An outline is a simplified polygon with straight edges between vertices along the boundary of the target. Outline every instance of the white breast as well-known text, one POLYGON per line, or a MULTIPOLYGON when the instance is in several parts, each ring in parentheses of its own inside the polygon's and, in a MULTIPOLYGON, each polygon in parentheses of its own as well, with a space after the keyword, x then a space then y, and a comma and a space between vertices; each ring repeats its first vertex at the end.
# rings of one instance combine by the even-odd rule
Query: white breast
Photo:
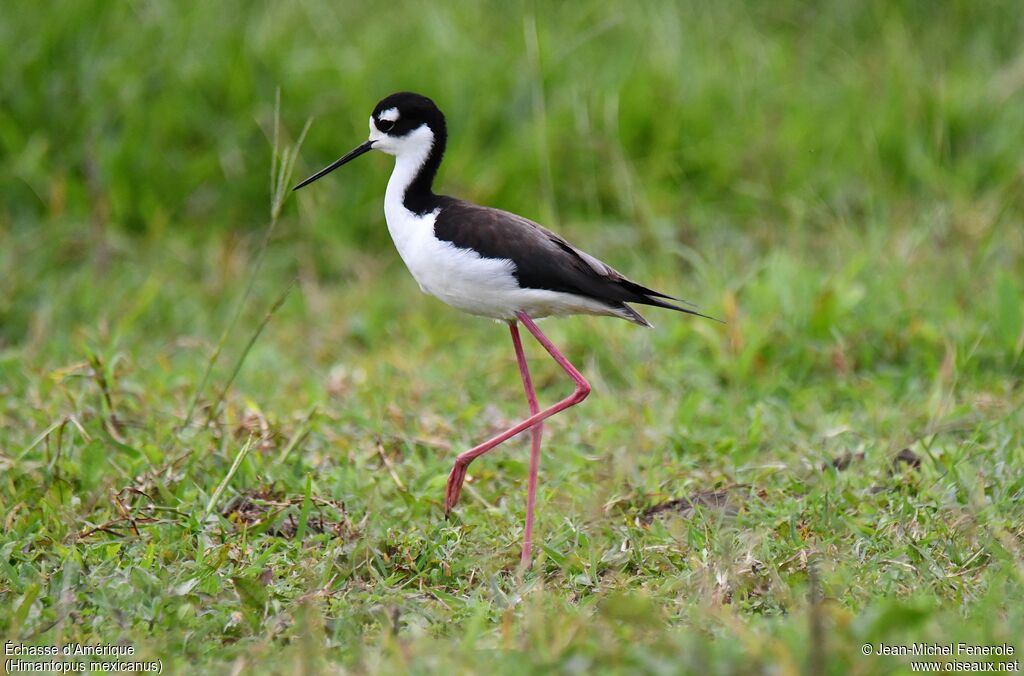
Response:
POLYGON ((511 319, 518 308, 512 297, 520 290, 513 274, 514 266, 511 261, 485 258, 472 251, 457 248, 450 243, 437 239, 434 234, 435 212, 420 216, 409 211, 400 203, 396 205, 386 199, 385 214, 389 231, 399 253, 410 272, 423 291, 464 312, 501 319, 511 319))

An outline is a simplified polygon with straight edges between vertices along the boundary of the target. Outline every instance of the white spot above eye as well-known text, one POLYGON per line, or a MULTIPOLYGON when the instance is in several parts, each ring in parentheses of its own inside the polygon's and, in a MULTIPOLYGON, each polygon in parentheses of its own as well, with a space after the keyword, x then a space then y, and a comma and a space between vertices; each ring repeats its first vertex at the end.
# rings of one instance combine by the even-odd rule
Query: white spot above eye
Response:
POLYGON ((399 118, 399 112, 397 108, 393 107, 381 112, 378 116, 378 120, 394 122, 399 118))

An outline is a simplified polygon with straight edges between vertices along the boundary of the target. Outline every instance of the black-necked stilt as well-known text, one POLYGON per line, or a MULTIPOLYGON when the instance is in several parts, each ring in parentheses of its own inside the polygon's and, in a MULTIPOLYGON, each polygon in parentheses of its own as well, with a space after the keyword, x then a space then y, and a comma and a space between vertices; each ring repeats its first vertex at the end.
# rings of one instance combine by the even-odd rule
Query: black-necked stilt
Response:
POLYGON ((700 316, 706 316, 666 301, 677 299, 635 283, 596 258, 576 248, 550 230, 515 214, 435 194, 431 187, 445 150, 447 134, 445 117, 430 98, 402 91, 382 99, 369 119, 369 140, 295 187, 302 188, 373 148, 397 158, 385 194, 384 208, 387 225, 398 252, 423 291, 466 313, 508 322, 531 415, 518 424, 458 456, 448 482, 445 503, 446 516, 457 503, 469 463, 524 430, 531 429, 532 439, 524 536, 521 563, 527 567, 531 559, 533 521, 543 420, 585 399, 592 389, 586 380, 538 328, 533 319, 551 316, 586 314, 616 316, 646 327, 651 325, 627 303, 650 305, 700 316), (570 397, 540 411, 516 324, 521 322, 577 385, 570 397))

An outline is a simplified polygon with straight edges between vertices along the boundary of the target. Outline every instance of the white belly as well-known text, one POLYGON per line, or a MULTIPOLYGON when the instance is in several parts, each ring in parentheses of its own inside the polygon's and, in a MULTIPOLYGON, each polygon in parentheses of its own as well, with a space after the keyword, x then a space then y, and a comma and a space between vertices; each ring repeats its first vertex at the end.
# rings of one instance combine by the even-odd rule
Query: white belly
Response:
POLYGON ((485 258, 473 251, 459 248, 448 242, 437 239, 434 234, 436 212, 419 216, 400 206, 385 203, 385 212, 388 228, 397 249, 410 272, 423 291, 466 313, 504 320, 512 320, 518 310, 534 318, 556 315, 579 314, 616 314, 606 306, 578 295, 546 290, 520 288, 514 275, 515 265, 511 260, 485 258))

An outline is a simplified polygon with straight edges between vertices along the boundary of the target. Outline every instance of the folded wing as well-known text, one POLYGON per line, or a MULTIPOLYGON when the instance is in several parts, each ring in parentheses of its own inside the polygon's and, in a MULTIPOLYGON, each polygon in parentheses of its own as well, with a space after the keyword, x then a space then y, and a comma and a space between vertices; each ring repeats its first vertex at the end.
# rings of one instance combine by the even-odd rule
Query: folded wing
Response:
MULTIPOLYGON (((707 315, 667 302, 677 299, 634 282, 595 257, 572 246, 557 234, 530 220, 509 212, 477 205, 453 198, 445 197, 434 225, 436 237, 457 247, 474 250, 484 257, 511 260, 515 266, 515 276, 521 287, 556 291, 580 295, 605 303, 613 308, 630 310, 624 303, 636 303, 670 309, 702 317, 707 315)), ((647 323, 637 314, 638 323, 647 323)))

